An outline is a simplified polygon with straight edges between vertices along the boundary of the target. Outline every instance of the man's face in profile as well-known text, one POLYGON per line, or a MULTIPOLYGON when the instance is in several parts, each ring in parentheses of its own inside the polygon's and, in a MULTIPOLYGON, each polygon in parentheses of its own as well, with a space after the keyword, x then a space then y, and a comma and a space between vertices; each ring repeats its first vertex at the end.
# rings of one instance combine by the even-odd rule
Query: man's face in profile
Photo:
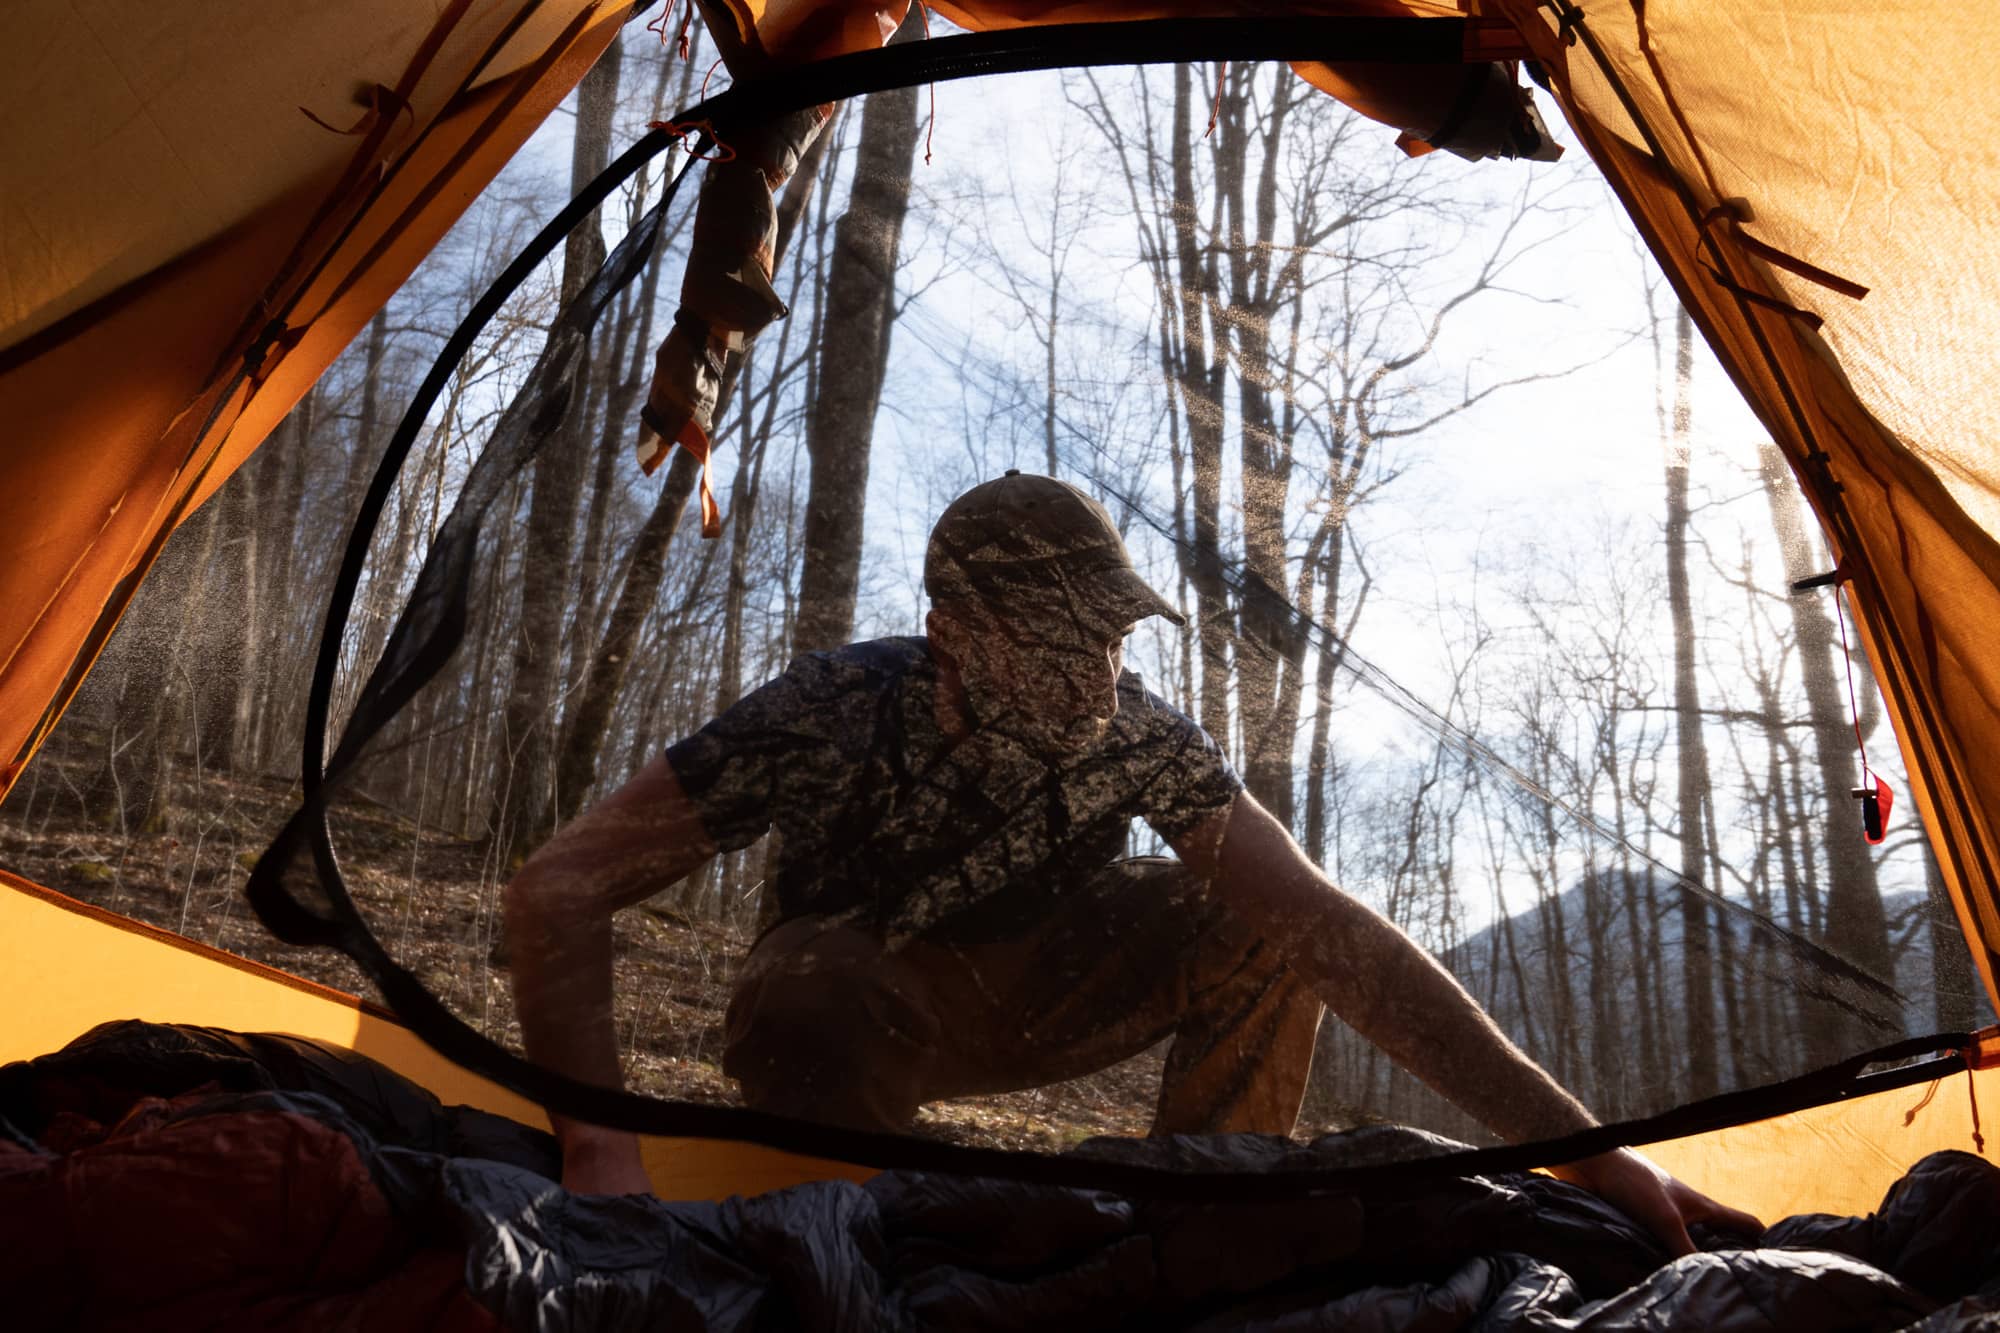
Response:
POLYGON ((1123 643, 1133 624, 1119 612, 1052 598, 1023 596, 1004 606, 980 605, 954 617, 965 631, 963 643, 954 654, 973 715, 981 726, 1009 736, 1036 753, 1052 759, 1072 754, 1101 740, 1118 708, 1117 684, 1123 665, 1123 643))

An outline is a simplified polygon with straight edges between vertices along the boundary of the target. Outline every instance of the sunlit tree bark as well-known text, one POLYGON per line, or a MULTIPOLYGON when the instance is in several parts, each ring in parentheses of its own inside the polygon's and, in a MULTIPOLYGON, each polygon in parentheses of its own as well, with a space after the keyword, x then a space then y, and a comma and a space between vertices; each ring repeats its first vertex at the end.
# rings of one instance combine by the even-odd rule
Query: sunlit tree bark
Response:
MULTIPOLYGON (((1846 594, 1839 586, 1826 592, 1809 592, 1791 599, 1793 629, 1813 741, 1820 798, 1816 817, 1800 823, 1809 856, 1816 846, 1826 871, 1823 941, 1831 951, 1877 978, 1893 981, 1893 961, 1872 851, 1862 837, 1858 812, 1848 793, 1858 784, 1856 718, 1850 707, 1835 626, 1821 599, 1846 594)), ((1821 572, 1813 567, 1798 496, 1782 456, 1768 444, 1762 454, 1762 478, 1789 581, 1821 572)), ((1883 1026, 1832 1010, 1811 1024, 1806 1036, 1816 1062, 1827 1063, 1864 1045, 1878 1045, 1888 1038, 1883 1026)), ((1873 723, 1865 716, 1858 721, 1864 732, 1873 723)), ((1862 688, 1874 699, 1864 677, 1862 688)))
MULTIPOLYGON (((803 532, 804 553, 795 644, 800 652, 838 647, 852 635, 859 585, 870 452, 876 414, 886 373, 896 307, 895 278, 919 129, 917 89, 905 88, 870 94, 863 105, 852 188, 847 210, 835 227, 834 254, 826 278, 826 327, 833 332, 821 345, 819 379, 805 434, 813 473, 803 532)), ((920 12, 913 8, 900 36, 920 33, 920 12)))
MULTIPOLYGON (((569 604, 576 517, 587 458, 582 431, 584 415, 573 401, 568 419, 536 457, 525 537, 520 621, 516 633, 504 730, 510 771, 495 811, 495 834, 511 860, 544 838, 554 819, 553 735, 565 611, 569 604)), ((572 193, 582 189, 607 163, 621 64, 620 46, 614 42, 579 85, 577 120, 571 164, 572 193)), ((565 247, 562 299, 566 305, 602 263, 606 251, 596 211, 572 230, 565 247)), ((577 377, 587 382, 587 360, 577 377)))
MULTIPOLYGON (((1710 776, 1696 672, 1696 641, 1687 564, 1689 515, 1688 490, 1691 416, 1692 324, 1683 308, 1676 319, 1674 410, 1666 473, 1666 546, 1668 590, 1674 636, 1674 705, 1676 724, 1680 866, 1684 879, 1700 885, 1709 874, 1710 776)), ((1683 886, 1681 897, 1683 945, 1682 995, 1687 1057, 1687 1096, 1704 1098, 1719 1091, 1714 1013, 1715 993, 1710 917, 1706 900, 1683 886)))

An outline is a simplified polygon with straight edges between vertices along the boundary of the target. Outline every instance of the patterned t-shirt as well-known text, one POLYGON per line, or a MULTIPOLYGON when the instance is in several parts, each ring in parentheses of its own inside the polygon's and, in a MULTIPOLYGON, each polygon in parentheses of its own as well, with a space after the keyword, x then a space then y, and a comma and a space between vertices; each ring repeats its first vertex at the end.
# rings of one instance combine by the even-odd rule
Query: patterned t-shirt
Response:
POLYGON ((667 751, 669 763, 720 850, 739 850, 773 829, 778 835, 767 874, 783 915, 834 914, 894 938, 920 936, 938 941, 1003 937, 1027 927, 1066 885, 1124 855, 1130 819, 1140 817, 1170 843, 1231 803, 1243 784, 1204 730, 1125 671, 1118 682, 1118 711, 1099 742, 1055 761, 1008 744, 949 742, 935 721, 936 667, 924 638, 891 638, 799 657, 788 670, 667 751))

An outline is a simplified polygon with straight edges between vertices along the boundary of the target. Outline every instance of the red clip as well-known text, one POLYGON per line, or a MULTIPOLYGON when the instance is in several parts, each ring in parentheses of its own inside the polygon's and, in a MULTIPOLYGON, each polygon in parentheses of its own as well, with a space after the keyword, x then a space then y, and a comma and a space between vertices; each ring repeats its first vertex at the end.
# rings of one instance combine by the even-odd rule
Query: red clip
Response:
POLYGON ((1873 788, 1865 786, 1852 789, 1851 795, 1861 802, 1864 838, 1872 845, 1881 843, 1885 839, 1887 819, 1893 806, 1893 791, 1879 775, 1875 775, 1873 788))

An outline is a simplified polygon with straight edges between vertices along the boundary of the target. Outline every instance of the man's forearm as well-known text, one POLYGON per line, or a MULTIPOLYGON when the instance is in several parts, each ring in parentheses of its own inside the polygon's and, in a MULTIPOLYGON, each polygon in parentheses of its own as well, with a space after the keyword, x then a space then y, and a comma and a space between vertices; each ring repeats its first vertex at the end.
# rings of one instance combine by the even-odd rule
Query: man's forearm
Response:
MULTIPOLYGON (((599 1086, 622 1086, 613 1014, 612 921, 614 913, 676 882, 716 851, 665 760, 655 760, 608 798, 570 824, 531 857, 505 889, 503 899, 516 1005, 528 1056, 544 1067, 599 1086)), ((553 1116, 566 1142, 578 1136, 577 1123, 553 1116)))
POLYGON ((1297 932, 1290 958, 1338 1016, 1425 1083, 1509 1141, 1523 1141, 1569 1134, 1597 1123, 1584 1106, 1517 1047, 1442 965, 1391 923, 1358 902, 1337 899, 1338 889, 1323 880, 1305 890, 1336 904, 1337 928, 1297 932))
POLYGON ((612 1008, 612 925, 609 917, 561 911, 563 885, 537 881, 527 868, 508 892, 506 923, 516 1004, 528 1057, 546 1068, 586 1082, 613 1088, 623 1086, 612 1008))
MULTIPOLYGON (((1511 1142, 1559 1137, 1595 1124, 1588 1111, 1508 1039, 1450 973, 1395 925, 1338 889, 1301 851, 1282 825, 1245 794, 1222 817, 1199 826, 1174 844, 1185 860, 1212 877, 1228 903, 1245 914, 1342 1019, 1437 1091, 1511 1142)), ((1678 1182, 1627 1148, 1556 1167, 1561 1176, 1593 1190, 1650 1229, 1675 1255, 1695 1252, 1685 1224, 1702 1219, 1752 1234, 1762 1230, 1756 1218, 1721 1205, 1678 1182)))
POLYGON ((1510 1141, 1563 1135, 1596 1123, 1582 1105, 1512 1044, 1450 973, 1395 925, 1336 887, 1300 850, 1283 826, 1245 794, 1234 803, 1220 827, 1210 825, 1176 845, 1183 856, 1215 877, 1230 906, 1245 913, 1341 1019, 1449 1100, 1510 1141))

